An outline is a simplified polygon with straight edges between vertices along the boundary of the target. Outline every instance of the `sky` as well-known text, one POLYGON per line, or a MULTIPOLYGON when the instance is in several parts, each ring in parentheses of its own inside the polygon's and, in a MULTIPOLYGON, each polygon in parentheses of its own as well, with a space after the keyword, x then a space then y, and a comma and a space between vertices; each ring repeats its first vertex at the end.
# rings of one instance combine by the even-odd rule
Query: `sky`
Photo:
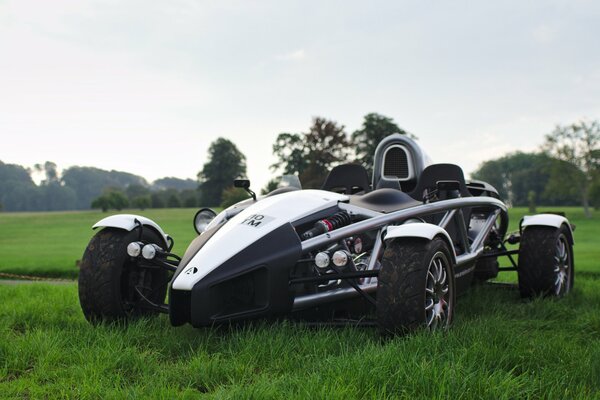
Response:
POLYGON ((274 173, 268 167, 276 161, 270 150, 278 132, 306 132, 314 115, 329 118, 345 126, 348 133, 360 128, 364 115, 373 111, 392 118, 399 126, 415 135, 434 161, 458 163, 470 174, 481 162, 516 150, 535 151, 556 125, 600 117, 600 1, 367 1, 168 1, 0 0, 0 161, 28 166, 51 159, 62 169, 76 164, 128 171, 152 180, 167 176, 193 179, 206 161, 208 147, 218 136, 232 140, 247 157, 248 175, 256 189, 262 187, 274 173))

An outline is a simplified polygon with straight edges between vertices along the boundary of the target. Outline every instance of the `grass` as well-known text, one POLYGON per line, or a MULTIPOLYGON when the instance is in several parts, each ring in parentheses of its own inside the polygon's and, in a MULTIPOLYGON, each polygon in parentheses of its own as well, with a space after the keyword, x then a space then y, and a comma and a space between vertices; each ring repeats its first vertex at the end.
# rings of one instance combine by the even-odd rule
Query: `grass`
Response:
POLYGON ((600 386, 600 295, 598 278, 580 279, 574 294, 560 301, 544 300, 521 302, 516 292, 497 287, 477 289, 459 300, 455 324, 448 333, 433 334, 419 333, 405 338, 381 339, 373 328, 312 328, 287 322, 263 323, 240 328, 196 330, 190 327, 171 328, 166 317, 140 321, 125 327, 106 326, 92 327, 83 318, 79 309, 75 285, 53 286, 43 284, 0 287, 0 393, 3 398, 232 398, 485 398, 494 399, 535 398, 598 398, 600 386))
MULTIPOLYGON (((81 259, 88 242, 95 232, 90 228, 99 220, 109 215, 98 211, 85 211, 83 212, 50 212, 28 213, 0 213, 0 272, 40 275, 53 277, 74 278, 78 273, 76 262, 81 259)), ((154 209, 141 212, 137 210, 124 212, 140 213, 158 223, 176 241, 174 251, 182 255, 187 245, 196 235, 192 225, 195 209, 154 209)))
MULTIPOLYGON (((562 300, 541 299, 522 301, 515 290, 494 286, 477 287, 458 301, 454 327, 447 333, 429 334, 422 332, 402 338, 383 339, 371 328, 312 328, 288 322, 262 323, 227 329, 194 329, 188 326, 173 329, 165 316, 136 322, 126 326, 90 326, 81 315, 75 284, 54 286, 43 284, 12 286, 0 285, 0 398, 292 398, 485 398, 494 399, 535 398, 600 398, 600 270, 600 219, 585 220, 577 209, 568 209, 567 214, 576 225, 576 280, 574 292, 562 300)), ((56 262, 71 260, 80 254, 91 234, 87 229, 100 213, 61 213, 57 214, 5 214, 0 216, 0 259, 7 255, 38 272, 60 271, 61 265, 47 262, 43 269, 35 269, 44 255, 42 250, 25 251, 36 228, 45 225, 53 231, 56 244, 73 239, 82 245, 68 244, 64 253, 53 251, 50 258, 56 262), (6 249, 4 223, 20 227, 19 235, 12 235, 12 246, 21 246, 20 251, 6 249)), ((178 239, 178 253, 193 234, 190 221, 193 214, 192 210, 165 210, 148 213, 178 239)), ((526 210, 512 210, 513 223, 526 210)), ((38 233, 48 249, 53 241, 38 233)))

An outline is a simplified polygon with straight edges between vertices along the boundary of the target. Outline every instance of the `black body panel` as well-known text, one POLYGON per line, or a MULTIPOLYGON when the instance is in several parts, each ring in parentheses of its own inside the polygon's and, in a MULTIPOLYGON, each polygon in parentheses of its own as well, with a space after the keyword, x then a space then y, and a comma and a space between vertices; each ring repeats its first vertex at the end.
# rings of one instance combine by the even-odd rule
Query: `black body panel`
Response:
POLYGON ((291 311, 293 303, 293 296, 289 286, 290 271, 301 256, 301 245, 300 240, 293 227, 288 223, 268 234, 231 258, 207 275, 192 288, 190 300, 184 299, 190 292, 171 290, 170 301, 173 305, 170 313, 177 313, 179 318, 170 318, 179 325, 188 321, 195 327, 207 326, 212 324, 280 314, 291 311), (177 310, 186 300, 190 303, 189 312, 177 310))

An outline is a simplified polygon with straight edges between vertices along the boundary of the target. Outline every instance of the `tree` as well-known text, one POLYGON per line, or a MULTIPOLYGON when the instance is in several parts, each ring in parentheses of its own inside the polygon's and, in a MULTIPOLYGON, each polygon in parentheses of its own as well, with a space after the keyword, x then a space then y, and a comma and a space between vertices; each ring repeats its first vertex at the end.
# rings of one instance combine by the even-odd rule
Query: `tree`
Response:
POLYGON ((127 197, 123 192, 116 188, 109 188, 100 196, 92 201, 91 208, 97 209, 98 208, 102 209, 103 212, 105 212, 109 209, 114 209, 119 211, 129 206, 129 201, 127 197))
POLYGON ((223 193, 223 198, 222 202, 220 206, 223 208, 227 208, 234 204, 235 204, 241 201, 249 198, 249 194, 245 190, 238 188, 232 187, 228 187, 223 193))
POLYGON ((58 171, 57 170, 57 166, 54 162, 46 161, 43 165, 39 164, 35 164, 34 169, 38 172, 44 172, 46 179, 42 181, 42 185, 53 183, 59 181, 58 171))
POLYGON ((246 172, 246 157, 238 149, 234 143, 224 138, 219 138, 210 145, 208 153, 208 160, 198 174, 198 178, 201 183, 201 204, 207 206, 214 206, 220 204, 222 199, 223 191, 232 185, 234 179, 245 176, 246 172))
POLYGON ((163 195, 162 192, 156 192, 151 194, 151 207, 154 208, 165 208, 166 206, 166 200, 163 195))
POLYGON ((370 171, 372 170, 374 161, 373 157, 378 144, 386 137, 392 134, 397 133, 414 138, 416 137, 408 133, 397 125, 391 118, 375 113, 365 114, 361 130, 357 130, 352 133, 352 142, 355 149, 356 159, 361 164, 370 171))
POLYGON ((130 204, 131 202, 132 207, 137 208, 141 210, 145 210, 147 208, 151 207, 152 202, 151 200, 151 196, 149 195, 141 195, 136 197, 135 197, 131 200, 130 204))
POLYGON ((170 208, 180 208, 181 206, 181 200, 179 196, 179 192, 173 191, 168 196, 167 202, 167 206, 170 208))
POLYGON ((12 164, 6 164, 0 161, 0 201, 3 205, 4 211, 25 211, 40 210, 42 206, 42 196, 40 191, 31 178, 27 170, 20 165, 12 164))
POLYGON ((136 198, 150 195, 150 190, 146 187, 142 185, 136 184, 131 184, 126 187, 125 192, 125 193, 130 200, 130 201, 136 198))
POLYGON ((321 186, 330 168, 348 159, 350 143, 344 130, 344 126, 340 126, 336 122, 319 117, 315 117, 308 133, 297 134, 285 133, 279 134, 273 147, 273 153, 278 158, 278 162, 270 167, 274 170, 282 170, 283 174, 298 174, 303 186, 307 188, 317 188, 321 186))
POLYGON ((147 187, 148 185, 145 179, 139 176, 132 174, 115 170, 109 171, 91 167, 84 167, 74 166, 63 171, 61 182, 75 191, 77 198, 77 209, 84 209, 89 208, 91 201, 101 195, 105 189, 112 187, 122 189, 135 185, 147 187))
POLYGON ((532 153, 515 152, 496 159, 484 162, 476 171, 472 173, 472 177, 489 183, 497 189, 501 198, 507 202, 515 206, 527 206, 529 203, 529 192, 532 191, 536 194, 539 200, 544 200, 545 203, 552 203, 548 198, 542 198, 549 180, 549 176, 548 167, 552 160, 544 154, 532 153))
POLYGON ((198 182, 194 180, 190 179, 182 179, 174 177, 163 177, 165 178, 158 179, 152 182, 152 189, 157 190, 174 189, 179 191, 195 189, 198 187, 198 182))
POLYGON ((261 189, 261 195, 265 195, 277 189, 279 186, 281 180, 276 178, 272 178, 274 179, 269 180, 265 186, 265 187, 261 189))
POLYGON ((567 190, 574 189, 579 194, 586 217, 591 218, 590 205, 590 189, 599 171, 600 161, 600 121, 589 122, 585 121, 580 121, 567 126, 557 126, 554 131, 546 136, 546 140, 542 148, 549 156, 566 163, 573 167, 569 170, 555 166, 552 170, 552 178, 567 190))
POLYGON ((600 210, 600 179, 597 179, 590 189, 590 203, 596 210, 600 210))
POLYGON ((180 192, 180 196, 183 207, 191 208, 200 206, 199 205, 199 200, 198 191, 195 189, 186 189, 188 190, 183 190, 180 192))

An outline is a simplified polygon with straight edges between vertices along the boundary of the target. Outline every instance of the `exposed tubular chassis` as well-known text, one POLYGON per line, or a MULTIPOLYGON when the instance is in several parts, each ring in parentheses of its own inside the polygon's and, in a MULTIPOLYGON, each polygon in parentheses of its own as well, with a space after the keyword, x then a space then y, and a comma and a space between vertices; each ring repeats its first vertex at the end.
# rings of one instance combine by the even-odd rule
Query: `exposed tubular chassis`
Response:
MULTIPOLYGON (((501 224, 508 224, 507 208, 504 203, 497 199, 490 197, 468 197, 443 200, 385 214, 375 212, 344 203, 339 203, 339 208, 355 215, 361 214, 370 218, 336 230, 332 231, 302 242, 302 253, 304 254, 356 234, 370 230, 379 229, 366 271, 355 272, 350 274, 331 274, 327 279, 369 278, 378 275, 375 266, 381 252, 385 238, 385 229, 391 224, 397 224, 412 218, 419 218, 438 213, 446 212, 438 226, 444 230, 457 214, 462 214, 462 207, 474 207, 491 208, 490 212, 483 227, 470 244, 467 238, 467 228, 463 219, 459 217, 459 229, 465 245, 463 249, 464 253, 456 256, 455 265, 459 267, 474 261, 483 253, 485 240, 493 227, 498 217, 502 218, 501 224)), ((369 280, 365 284, 355 285, 358 287, 341 288, 314 294, 299 296, 294 299, 293 307, 294 311, 300 310, 328 302, 345 299, 375 292, 378 284, 369 280)), ((509 256, 513 252, 503 249, 493 253, 496 257, 505 255, 509 256)), ((516 269, 516 265, 512 259, 513 267, 508 270, 516 269)), ((313 278, 315 282, 323 278, 321 277, 313 278)))

